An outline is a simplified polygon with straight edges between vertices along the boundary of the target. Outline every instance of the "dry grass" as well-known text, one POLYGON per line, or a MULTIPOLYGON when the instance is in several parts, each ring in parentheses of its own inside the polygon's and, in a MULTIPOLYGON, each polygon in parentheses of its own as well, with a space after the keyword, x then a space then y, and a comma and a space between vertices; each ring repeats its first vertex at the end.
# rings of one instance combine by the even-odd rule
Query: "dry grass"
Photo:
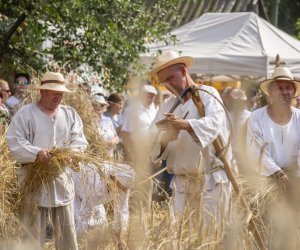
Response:
POLYGON ((90 98, 87 93, 82 90, 76 83, 69 83, 69 88, 73 90, 73 92, 64 95, 63 104, 67 105, 74 108, 80 116, 83 122, 84 126, 84 133, 86 137, 89 144, 88 152, 92 154, 97 155, 99 161, 103 162, 108 160, 112 160, 108 152, 108 147, 103 138, 99 135, 98 130, 98 125, 96 121, 91 103, 90 98))
POLYGON ((0 237, 0 241, 4 240, 3 239, 11 237, 19 233, 19 229, 17 225, 17 217, 15 216, 17 212, 17 206, 19 198, 17 184, 17 169, 13 160, 9 154, 5 136, 7 130, 6 126, 0 124, 0 178, 0 237))
MULTIPOLYGON (((78 237, 80 249, 207 249, 257 249, 253 236, 248 229, 247 214, 240 203, 239 197, 234 194, 231 203, 231 216, 229 220, 223 220, 218 223, 212 221, 209 228, 202 223, 201 213, 193 210, 193 216, 188 215, 179 223, 175 224, 171 221, 169 202, 160 203, 152 202, 150 207, 146 207, 144 202, 147 198, 142 195, 136 195, 131 205, 131 215, 128 232, 117 233, 112 230, 111 223, 105 228, 92 228, 78 237), (189 227, 192 221, 194 227, 189 227)), ((299 241, 299 232, 297 223, 291 223, 298 217, 284 216, 285 220, 291 222, 288 226, 280 223, 275 228, 281 233, 283 229, 287 232, 293 232, 292 237, 287 237, 290 244, 284 245, 284 241, 278 243, 275 238, 278 233, 274 232, 271 221, 267 216, 268 209, 276 204, 280 209, 280 215, 293 214, 286 206, 280 206, 281 196, 276 183, 264 179, 253 173, 240 176, 238 180, 248 205, 251 209, 257 226, 267 245, 272 246, 276 245, 278 249, 296 249, 300 246, 299 241)), ((34 162, 31 167, 35 169, 27 180, 37 180, 37 175, 43 181, 48 178, 55 176, 62 170, 60 166, 70 165, 69 156, 73 159, 75 169, 80 161, 92 161, 98 166, 101 173, 101 164, 106 161, 119 161, 109 157, 107 146, 98 134, 97 125, 93 116, 91 104, 87 95, 74 84, 70 82, 70 87, 74 89, 73 93, 64 95, 64 104, 71 106, 77 110, 84 123, 84 132, 89 143, 87 154, 83 154, 55 149, 51 152, 53 156, 53 165, 56 170, 50 173, 42 171, 44 167, 34 162)), ((13 249, 18 249, 18 244, 22 234, 17 214, 19 203, 19 193, 17 187, 17 168, 8 151, 5 138, 6 128, 0 127, 1 132, 0 143, 0 203, 0 241, 13 249)), ((111 179, 104 179, 111 187, 112 192, 120 192, 111 179)), ((139 154, 141 169, 145 168, 145 156, 139 154)), ((37 92, 32 92, 28 100, 37 100, 37 92)), ((142 172, 138 175, 138 183, 144 179, 146 174, 142 172)), ((53 249, 53 243, 47 244, 47 249, 53 249)), ((137 188, 134 194, 145 191, 137 188)), ((143 189, 147 189, 150 185, 144 185, 143 189)), ((34 188, 28 184, 26 188, 34 188)), ((275 217, 282 219, 277 213, 275 217)), ((41 186, 41 182, 34 184, 41 186)))

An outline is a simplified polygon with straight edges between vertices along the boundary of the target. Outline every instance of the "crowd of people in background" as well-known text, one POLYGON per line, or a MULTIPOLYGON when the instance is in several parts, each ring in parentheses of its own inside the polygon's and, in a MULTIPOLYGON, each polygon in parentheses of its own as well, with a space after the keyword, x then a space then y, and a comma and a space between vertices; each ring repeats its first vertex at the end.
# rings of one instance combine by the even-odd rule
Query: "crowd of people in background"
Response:
MULTIPOLYGON (((130 97, 122 93, 112 93, 107 96, 101 92, 93 92, 88 83, 79 85, 90 98, 99 133, 107 145, 111 157, 122 157, 126 163, 130 163, 136 172, 141 161, 149 162, 147 173, 152 174, 166 167, 170 172, 166 171, 156 177, 160 186, 156 191, 164 195, 158 195, 150 190, 150 198, 168 199, 173 190, 174 198, 174 213, 183 214, 186 204, 197 205, 196 199, 204 199, 205 212, 216 211, 210 207, 218 207, 220 194, 225 196, 223 207, 228 212, 230 185, 212 146, 211 139, 219 132, 225 141, 229 138, 229 131, 231 126, 231 143, 233 156, 229 160, 237 173, 244 170, 237 167, 245 165, 245 158, 241 152, 245 152, 247 143, 251 145, 251 150, 257 154, 257 150, 267 141, 272 143, 266 146, 267 152, 262 156, 266 167, 261 175, 275 177, 282 189, 287 189, 289 176, 286 172, 295 161, 299 152, 298 120, 299 111, 291 105, 293 98, 298 96, 300 87, 299 82, 294 80, 288 68, 279 66, 275 70, 271 80, 262 83, 260 87, 263 92, 271 101, 269 105, 261 109, 255 88, 246 91, 239 88, 226 87, 220 95, 227 112, 212 96, 201 93, 205 108, 205 112, 211 120, 207 124, 203 123, 193 103, 187 97, 182 105, 172 114, 168 114, 168 110, 176 101, 178 96, 188 87, 196 85, 187 71, 192 59, 170 54, 168 61, 161 63, 152 74, 157 76, 170 92, 154 87, 148 82, 140 86, 138 95, 130 97), (149 147, 149 159, 141 159, 141 145, 151 141, 153 129, 162 120, 169 122, 177 131, 175 135, 168 134, 168 139, 164 146, 163 137, 149 147), (190 191, 183 190, 186 176, 195 174, 198 170, 198 161, 195 157, 205 157, 206 187, 199 185, 197 179, 189 177, 190 191), (175 84, 169 76, 179 77, 178 73, 183 76, 175 84), (191 169, 195 164, 194 173, 187 171, 186 163, 191 169), (294 151, 288 150, 293 142, 294 151), (198 189, 197 196, 191 194, 198 189), (198 150, 202 152, 201 156, 197 155, 198 150), (207 137, 202 137, 204 130, 207 137), (199 196, 204 189, 204 195, 199 196), (185 123, 185 118, 190 121, 185 123), (184 156, 180 151, 185 151, 184 156)), ((15 75, 14 82, 10 85, 4 79, 0 79, 0 123, 9 125, 7 138, 10 150, 17 161, 22 164, 33 162, 37 159, 45 163, 49 163, 49 143, 59 147, 53 134, 45 133, 47 129, 56 131, 55 136, 61 136, 60 142, 66 142, 76 150, 86 150, 87 142, 83 133, 83 123, 74 109, 60 105, 63 94, 69 91, 61 74, 47 72, 43 77, 38 88, 42 98, 35 104, 22 105, 27 91, 31 91, 31 79, 27 73, 19 73, 15 75), (51 120, 59 121, 54 126, 51 120), (34 137, 38 133, 38 138, 34 137)), ((73 188, 67 185, 67 174, 62 172, 63 183, 54 178, 52 185, 53 199, 46 199, 46 194, 42 194, 38 204, 41 208, 36 216, 41 244, 44 240, 45 216, 51 210, 55 227, 60 228, 63 238, 56 229, 57 246, 61 249, 77 249, 75 231, 80 232, 90 226, 101 224, 106 220, 103 205, 107 191, 92 165, 81 166, 88 178, 97 182, 93 187, 101 190, 98 195, 99 201, 88 206, 85 202, 83 189, 80 185, 80 173, 72 174, 78 190, 75 196, 75 215, 71 204, 73 188), (93 216, 86 216, 86 210, 93 210, 93 216), (75 225, 72 218, 75 216, 75 225)), ((131 185, 123 184, 124 195, 115 201, 116 217, 122 217, 121 224, 128 225, 129 209, 128 201, 131 185)), ((200 85, 205 90, 218 97, 217 91, 209 86, 200 85)), ((25 222, 33 235, 37 234, 37 228, 32 229, 32 224, 25 222)), ((215 215, 217 219, 221 216, 218 210, 215 215)), ((300 107, 298 97, 295 106, 300 107)))

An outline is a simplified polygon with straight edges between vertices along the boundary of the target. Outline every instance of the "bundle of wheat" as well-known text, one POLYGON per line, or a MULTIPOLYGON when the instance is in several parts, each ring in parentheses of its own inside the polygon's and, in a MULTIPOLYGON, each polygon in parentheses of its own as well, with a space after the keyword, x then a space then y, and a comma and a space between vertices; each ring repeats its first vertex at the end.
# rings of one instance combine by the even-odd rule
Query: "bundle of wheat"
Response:
POLYGON ((54 178, 58 176, 63 172, 66 167, 68 167, 75 171, 79 172, 80 170, 79 162, 85 162, 94 163, 98 164, 97 160, 89 155, 82 152, 75 151, 69 148, 55 148, 49 151, 51 158, 48 166, 39 161, 35 161, 34 163, 29 163, 22 165, 26 170, 26 175, 21 187, 20 191, 22 199, 28 193, 33 193, 39 191, 41 186, 47 183, 54 178))

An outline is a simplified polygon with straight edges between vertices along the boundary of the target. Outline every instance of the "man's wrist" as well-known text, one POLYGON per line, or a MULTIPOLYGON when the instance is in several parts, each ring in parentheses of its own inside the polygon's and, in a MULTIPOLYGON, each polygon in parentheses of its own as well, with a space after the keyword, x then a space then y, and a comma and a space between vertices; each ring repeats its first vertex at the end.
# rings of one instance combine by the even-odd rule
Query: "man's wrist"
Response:
POLYGON ((284 171, 280 170, 279 170, 277 171, 272 175, 276 178, 274 179, 278 179, 285 175, 284 171))

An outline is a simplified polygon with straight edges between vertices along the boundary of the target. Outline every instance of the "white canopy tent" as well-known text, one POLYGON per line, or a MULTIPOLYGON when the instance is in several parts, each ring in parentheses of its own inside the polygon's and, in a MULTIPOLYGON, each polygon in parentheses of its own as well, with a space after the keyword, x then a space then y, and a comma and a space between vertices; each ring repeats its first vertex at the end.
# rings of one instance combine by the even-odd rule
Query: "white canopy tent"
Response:
POLYGON ((173 31, 171 35, 175 35, 180 42, 176 45, 166 45, 161 43, 149 45, 150 52, 141 56, 141 60, 149 67, 158 51, 174 50, 185 56, 192 56, 195 60, 189 71, 191 73, 197 73, 215 75, 229 75, 244 76, 263 77, 271 74, 275 66, 268 63, 275 60, 276 55, 279 54, 281 61, 286 62, 286 66, 290 68, 295 77, 300 78, 300 42, 291 36, 277 28, 255 14, 245 12, 243 13, 206 13, 199 18, 173 31))

